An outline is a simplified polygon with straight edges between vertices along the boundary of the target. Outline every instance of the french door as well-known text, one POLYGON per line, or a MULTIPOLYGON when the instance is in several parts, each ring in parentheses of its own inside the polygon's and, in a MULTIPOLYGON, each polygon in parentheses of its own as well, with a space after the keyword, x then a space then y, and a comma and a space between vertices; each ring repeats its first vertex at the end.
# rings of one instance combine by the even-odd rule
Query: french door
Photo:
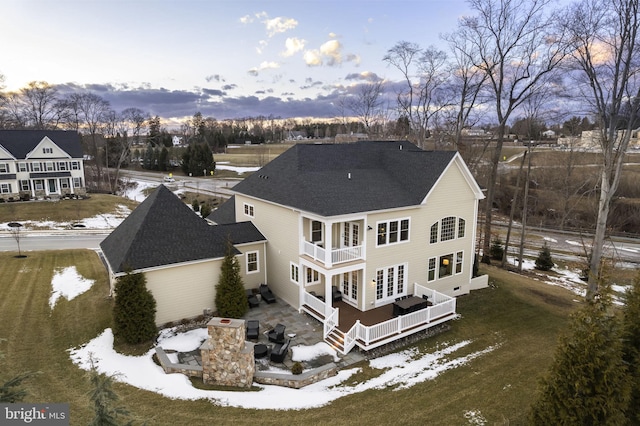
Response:
POLYGON ((358 294, 358 282, 359 284, 358 275, 358 271, 353 271, 349 272, 342 273, 342 288, 343 298, 352 303, 357 304, 358 294))

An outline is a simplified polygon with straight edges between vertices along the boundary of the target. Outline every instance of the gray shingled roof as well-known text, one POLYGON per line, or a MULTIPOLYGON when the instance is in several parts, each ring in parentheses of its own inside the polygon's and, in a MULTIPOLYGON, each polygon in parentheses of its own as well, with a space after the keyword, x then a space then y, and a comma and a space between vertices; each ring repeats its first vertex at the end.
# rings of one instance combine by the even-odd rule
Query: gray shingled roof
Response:
POLYGON ((151 194, 107 237, 101 242, 100 246, 113 272, 117 273, 185 262, 224 257, 226 250, 226 243, 229 236, 234 244, 266 240, 250 221, 223 227, 208 225, 206 221, 196 214, 163 184, 151 194))
POLYGON ((209 215, 207 219, 219 225, 226 224, 234 223, 236 219, 235 214, 235 196, 232 196, 222 204, 209 215))
POLYGON ((234 187, 235 192, 325 216, 381 210, 416 205, 421 203, 455 155, 455 151, 425 151, 406 141, 395 142, 362 141, 348 144, 297 144, 234 187))
POLYGON ((49 130, 0 130, 0 145, 2 146, 18 159, 25 159, 26 155, 34 149, 42 140, 46 136, 73 158, 83 158, 83 153, 79 134, 75 131, 49 130))

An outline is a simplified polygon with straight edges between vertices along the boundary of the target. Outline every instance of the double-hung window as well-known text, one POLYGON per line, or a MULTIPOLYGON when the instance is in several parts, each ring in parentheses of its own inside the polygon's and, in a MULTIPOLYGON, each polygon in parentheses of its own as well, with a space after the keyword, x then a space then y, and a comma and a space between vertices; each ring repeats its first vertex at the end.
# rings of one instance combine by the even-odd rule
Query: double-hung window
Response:
POLYGON ((0 163, 0 173, 9 173, 10 169, 9 167, 10 167, 8 163, 0 163))
POLYGON ((254 206, 250 204, 244 203, 244 214, 249 217, 254 217, 254 206))
POLYGON ((259 272, 259 268, 258 253, 257 251, 254 251, 246 253, 247 273, 252 273, 259 272))
POLYGON ((409 240, 409 219, 402 219, 398 220, 394 220, 381 222, 377 223, 377 245, 395 244, 409 240))

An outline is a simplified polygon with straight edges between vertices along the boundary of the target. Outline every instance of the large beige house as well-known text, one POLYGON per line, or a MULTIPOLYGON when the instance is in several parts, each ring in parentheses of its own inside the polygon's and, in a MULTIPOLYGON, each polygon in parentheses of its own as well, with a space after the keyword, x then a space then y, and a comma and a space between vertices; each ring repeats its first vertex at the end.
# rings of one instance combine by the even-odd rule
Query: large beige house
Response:
POLYGON ((68 195, 86 195, 84 174, 83 157, 79 133, 70 131, 36 130, 0 130, 0 198, 6 200, 28 199, 49 197, 53 198, 68 195))
MULTIPOLYGON (((278 296, 291 305, 314 316, 325 323, 327 335, 334 323, 341 323, 332 301, 335 288, 341 292, 342 302, 362 313, 389 305, 409 295, 436 295, 436 301, 445 301, 486 285, 486 277, 473 278, 472 274, 475 250, 478 203, 484 195, 459 154, 451 151, 425 151, 408 142, 379 142, 362 141, 350 144, 298 144, 234 187, 235 195, 219 212, 214 212, 211 217, 216 223, 251 221, 266 238, 268 284, 278 296)), ((354 330, 353 335, 367 332, 354 330)), ((455 298, 449 305, 455 306, 455 298)))
POLYGON ((362 141, 349 144, 297 144, 234 187, 235 195, 208 218, 216 225, 207 225, 164 186, 153 193, 101 244, 113 280, 127 271, 145 272, 148 284, 158 304, 156 320, 159 324, 201 314, 204 309, 214 309, 215 285, 224 253, 225 238, 232 241, 236 250, 246 288, 255 288, 263 282, 284 302, 315 317, 324 324, 324 337, 346 354, 355 344, 366 350, 451 319, 455 314, 455 297, 487 285, 486 277, 473 277, 478 201, 483 198, 482 192, 458 153, 446 151, 425 151, 408 142, 382 142, 362 141), (410 296, 429 301, 429 306, 391 318, 391 306, 410 296), (374 325, 352 318, 388 310, 389 318, 374 325), (352 322, 344 322, 348 311, 352 322))

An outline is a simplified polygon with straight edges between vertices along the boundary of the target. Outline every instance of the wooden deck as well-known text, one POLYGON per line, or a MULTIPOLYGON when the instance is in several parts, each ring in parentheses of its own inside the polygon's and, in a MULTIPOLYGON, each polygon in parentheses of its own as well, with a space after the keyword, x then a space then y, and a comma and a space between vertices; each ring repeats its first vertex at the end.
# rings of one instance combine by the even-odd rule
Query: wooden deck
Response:
POLYGON ((358 319, 362 324, 368 326, 374 325, 394 318, 392 304, 390 304, 363 312, 344 302, 340 301, 341 302, 334 302, 333 307, 339 309, 339 324, 337 328, 343 332, 348 332, 358 319))

